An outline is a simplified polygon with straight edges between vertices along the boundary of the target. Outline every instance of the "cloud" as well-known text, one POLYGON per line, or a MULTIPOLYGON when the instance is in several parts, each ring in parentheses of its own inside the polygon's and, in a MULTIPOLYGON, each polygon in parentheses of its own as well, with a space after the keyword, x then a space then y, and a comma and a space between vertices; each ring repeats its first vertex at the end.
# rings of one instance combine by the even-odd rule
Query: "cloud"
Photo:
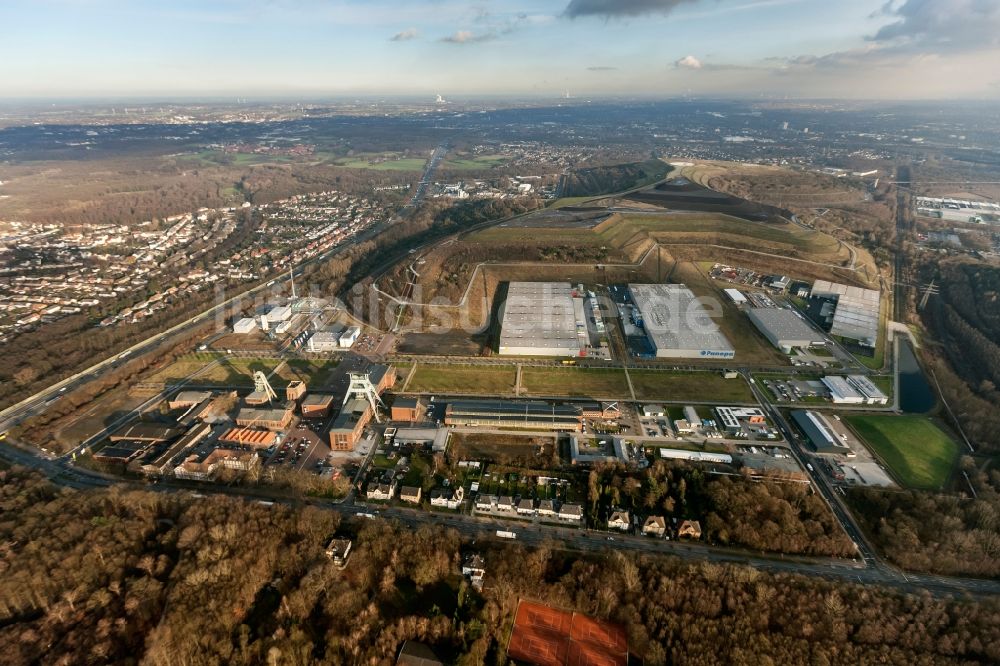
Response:
POLYGON ((587 71, 595 72, 616 71, 619 69, 613 66, 591 66, 587 67, 587 71))
POLYGON ((467 30, 460 30, 448 36, 442 37, 439 41, 441 42, 455 44, 466 44, 486 42, 496 39, 496 34, 491 32, 476 34, 467 30))
POLYGON ((398 42, 413 40, 419 36, 419 31, 415 28, 408 28, 393 35, 389 41, 398 42))
POLYGON ((1000 3, 995 0, 905 0, 897 6, 891 0, 877 13, 896 19, 882 27, 869 39, 875 43, 903 47, 912 47, 922 50, 970 51, 1000 44, 1000 3))
POLYGON ((703 65, 699 59, 692 55, 688 55, 675 61, 674 68, 692 69, 697 70, 702 69, 703 65))
POLYGON ((622 17, 631 17, 655 13, 667 14, 680 5, 694 2, 698 0, 571 0, 562 13, 565 17, 572 18, 587 16, 622 17))

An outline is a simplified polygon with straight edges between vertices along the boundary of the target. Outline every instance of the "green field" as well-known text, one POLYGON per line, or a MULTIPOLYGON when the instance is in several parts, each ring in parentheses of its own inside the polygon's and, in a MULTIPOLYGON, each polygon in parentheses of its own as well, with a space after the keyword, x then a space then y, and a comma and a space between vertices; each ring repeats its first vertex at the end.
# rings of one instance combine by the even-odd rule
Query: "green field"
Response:
POLYGON ((719 372, 681 372, 646 370, 630 370, 629 375, 638 400, 663 401, 687 401, 753 402, 753 395, 746 381, 742 378, 724 379, 719 372))
POLYGON ((889 415, 872 415, 868 416, 848 416, 844 418, 850 425, 890 469, 895 477, 905 486, 924 489, 938 489, 947 481, 958 457, 958 448, 955 442, 928 418, 916 415, 893 416, 889 415))
POLYGON ((500 166, 507 162, 508 157, 503 155, 481 155, 472 157, 462 157, 451 159, 447 159, 441 164, 442 169, 463 170, 475 170, 488 169, 500 166))
POLYGON ((442 364, 438 365, 420 363, 407 387, 407 392, 420 393, 457 393, 461 394, 472 393, 487 395, 513 395, 516 378, 516 369, 512 366, 493 366, 479 365, 471 366, 442 364))
POLYGON ((223 385, 237 387, 253 387, 253 373, 259 370, 268 375, 282 362, 276 359, 250 359, 236 358, 226 359, 215 365, 212 359, 202 354, 193 354, 182 357, 170 365, 151 376, 148 380, 154 382, 174 383, 194 373, 199 373, 188 382, 193 386, 202 385, 223 385))
POLYGON ((613 398, 626 399, 630 397, 627 382, 623 371, 616 369, 561 367, 525 367, 522 371, 522 392, 530 395, 602 398, 613 398))
POLYGON ((422 171, 427 162, 426 158, 402 158, 392 155, 363 154, 338 159, 333 162, 336 166, 355 169, 367 169, 379 171, 422 171))

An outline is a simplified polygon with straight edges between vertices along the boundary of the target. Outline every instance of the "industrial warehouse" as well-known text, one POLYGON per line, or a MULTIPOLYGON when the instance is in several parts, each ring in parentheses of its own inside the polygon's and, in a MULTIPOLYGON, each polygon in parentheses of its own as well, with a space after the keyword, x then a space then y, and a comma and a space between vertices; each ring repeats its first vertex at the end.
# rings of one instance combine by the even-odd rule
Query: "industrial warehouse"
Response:
POLYGON ((643 328, 656 356, 660 358, 713 358, 730 359, 735 357, 735 350, 692 291, 682 284, 630 284, 629 293, 640 315, 635 324, 643 328))
POLYGON ((880 312, 880 291, 818 280, 813 285, 811 297, 825 301, 819 313, 823 321, 830 326, 831 335, 855 341, 867 347, 875 347, 877 342, 880 312))
POLYGON ((807 323, 799 314, 791 310, 782 308, 751 308, 747 312, 749 318, 759 331, 776 347, 788 354, 794 348, 808 348, 812 346, 821 346, 825 344, 824 336, 807 323))
POLYGON ((869 378, 862 375, 850 375, 845 377, 835 376, 827 376, 822 378, 823 384, 829 389, 831 396, 831 401, 836 404, 860 404, 883 405, 888 404, 888 396, 877 387, 869 378))
POLYGON ((460 400, 448 403, 445 415, 445 423, 450 426, 485 426, 499 428, 522 428, 582 432, 583 412, 580 407, 573 405, 561 405, 538 401, 470 400, 460 400))
POLYGON ((528 282, 510 282, 503 311, 499 351, 502 355, 537 356, 580 356, 587 347, 587 333, 583 297, 577 295, 570 283, 528 282))
POLYGON ((805 435, 809 443, 818 454, 837 454, 849 456, 853 455, 850 447, 837 436, 834 430, 824 416, 816 412, 803 410, 792 410, 791 415, 795 422, 805 435))

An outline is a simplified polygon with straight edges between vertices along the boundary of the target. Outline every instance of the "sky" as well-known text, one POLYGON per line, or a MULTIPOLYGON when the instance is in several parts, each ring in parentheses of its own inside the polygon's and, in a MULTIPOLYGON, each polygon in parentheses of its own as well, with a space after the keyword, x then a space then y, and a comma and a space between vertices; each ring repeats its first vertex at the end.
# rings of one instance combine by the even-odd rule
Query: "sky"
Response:
POLYGON ((333 98, 339 95, 410 95, 461 99, 484 95, 597 97, 601 96, 868 99, 1000 99, 1000 0, 333 0, 0 0, 0 97, 205 96, 271 96, 333 98))

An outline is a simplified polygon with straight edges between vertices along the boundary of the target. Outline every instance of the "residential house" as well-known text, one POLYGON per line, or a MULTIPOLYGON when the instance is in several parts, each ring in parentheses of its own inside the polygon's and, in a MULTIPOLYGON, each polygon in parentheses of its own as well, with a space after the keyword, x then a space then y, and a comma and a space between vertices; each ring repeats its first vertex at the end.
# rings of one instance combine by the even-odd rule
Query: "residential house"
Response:
POLYGON ((497 510, 505 512, 514 512, 515 509, 513 499, 511 496, 500 496, 497 503, 497 510))
POLYGON ((554 502, 551 500, 541 500, 536 513, 541 517, 554 517, 556 513, 554 506, 554 502))
POLYGON ((475 504, 475 509, 481 511, 491 511, 496 507, 498 500, 497 496, 483 495, 478 495, 475 504))
POLYGON ((327 544, 326 551, 327 556, 340 568, 346 567, 351 553, 352 543, 351 539, 341 538, 334 538, 327 544))
POLYGON ((415 504, 419 504, 421 500, 422 490, 420 487, 407 486, 403 486, 400 491, 400 499, 405 502, 415 504))
POLYGON ((664 517, 660 516, 649 516, 645 521, 642 528, 642 533, 647 536, 662 537, 666 534, 666 522, 664 517))
POLYGON ((535 509, 533 500, 526 498, 520 501, 517 507, 517 511, 518 515, 527 516, 535 516, 535 509))
POLYGON ((685 538, 700 539, 702 535, 702 529, 698 520, 685 520, 680 525, 678 529, 678 538, 685 538))
POLYGON ((464 501, 464 488, 460 486, 453 491, 451 488, 440 489, 436 489, 431 492, 430 504, 433 507, 452 509, 458 509, 464 501))
POLYGON ((617 529, 623 531, 629 530, 631 526, 630 516, 627 511, 613 511, 608 521, 608 529, 617 529))
POLYGON ((366 499, 378 501, 388 501, 395 495, 396 485, 394 481, 388 483, 384 482, 369 484, 366 493, 366 499))
POLYGON ((558 516, 560 520, 576 522, 578 523, 582 521, 583 517, 583 513, 582 506, 578 504, 563 504, 559 510, 558 516))
POLYGON ((462 574, 470 579, 473 585, 477 589, 481 589, 486 570, 485 569, 485 561, 479 554, 471 553, 465 556, 462 567, 462 574))

